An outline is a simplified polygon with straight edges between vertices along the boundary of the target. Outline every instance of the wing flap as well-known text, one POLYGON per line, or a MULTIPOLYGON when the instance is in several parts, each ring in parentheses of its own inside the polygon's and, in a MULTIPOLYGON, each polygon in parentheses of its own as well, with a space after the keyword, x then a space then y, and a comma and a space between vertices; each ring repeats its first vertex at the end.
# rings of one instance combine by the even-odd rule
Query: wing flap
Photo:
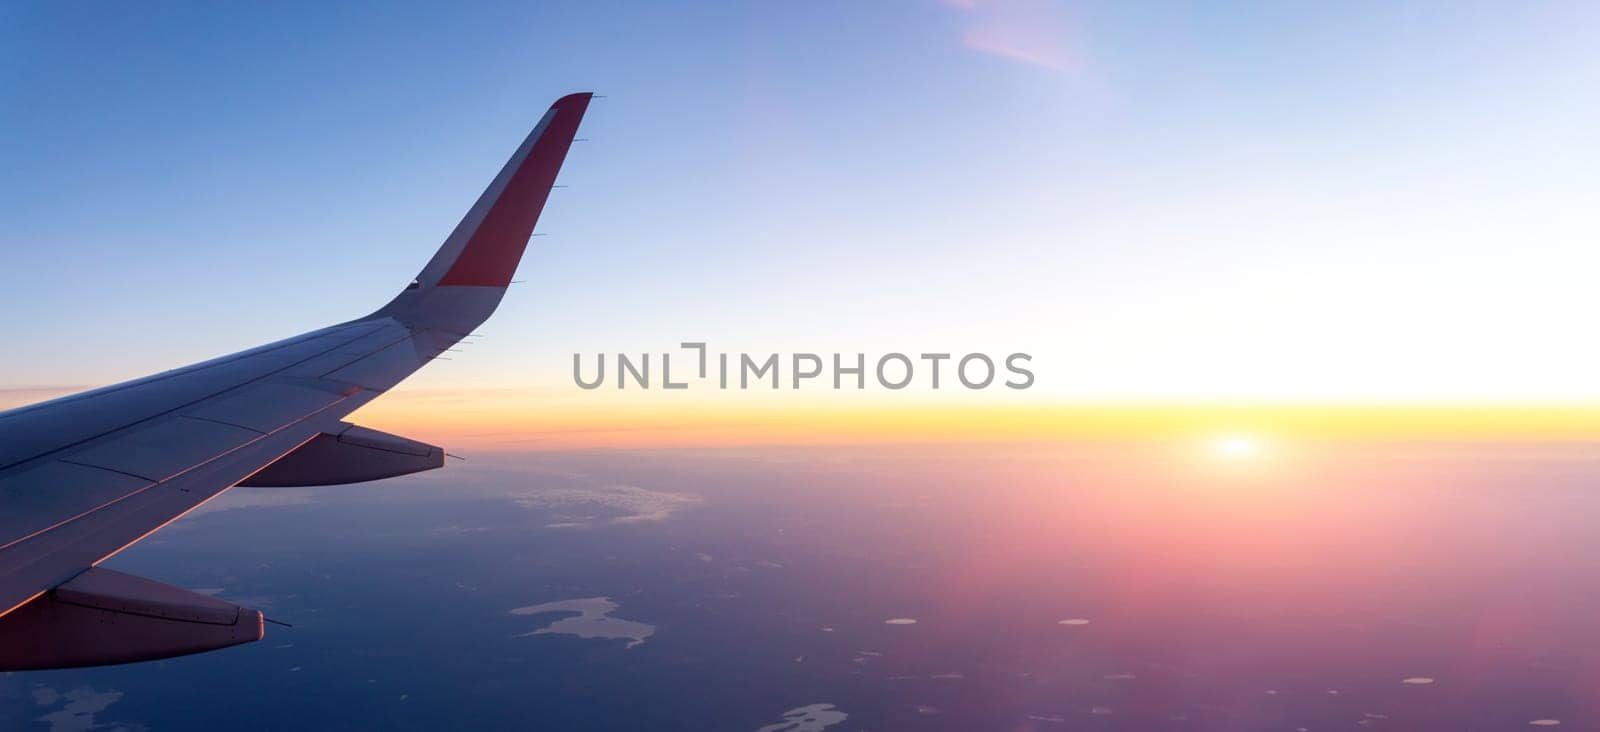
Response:
POLYGON ((187 412, 187 416, 233 425, 263 433, 268 433, 330 406, 345 398, 343 394, 328 390, 288 383, 270 382, 248 387, 238 394, 206 403, 187 412))
POLYGON ((50 461, 26 471, 0 479, 0 505, 6 508, 0 512, 0 549, 23 538, 122 498, 151 485, 152 481, 98 468, 55 461, 50 461))
POLYGON ((127 434, 97 443, 90 447, 69 454, 62 459, 68 462, 103 468, 141 477, 153 481, 162 481, 216 456, 233 450, 261 437, 262 432, 208 420, 180 416, 137 428, 127 434))

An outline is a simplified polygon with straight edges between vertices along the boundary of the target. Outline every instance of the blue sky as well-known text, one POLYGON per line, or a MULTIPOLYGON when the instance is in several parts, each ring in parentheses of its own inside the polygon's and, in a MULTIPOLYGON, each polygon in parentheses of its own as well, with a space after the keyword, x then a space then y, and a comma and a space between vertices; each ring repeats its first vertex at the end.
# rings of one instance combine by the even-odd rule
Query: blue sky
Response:
POLYGON ((515 290, 472 355, 421 375, 424 386, 563 386, 571 352, 659 349, 689 338, 751 350, 1035 352, 1044 394, 1072 400, 1560 400, 1600 398, 1600 350, 1584 335, 1600 307, 1594 211, 1600 156, 1592 141, 1600 107, 1600 10, 1580 3, 1064 3, 974 2, 809 3, 333 4, 239 8, 197 3, 8 6, 0 12, 0 216, 6 265, 0 272, 11 358, 0 364, 0 384, 97 385, 197 360, 368 312, 413 275, 552 99, 578 89, 601 93, 546 213, 515 290))

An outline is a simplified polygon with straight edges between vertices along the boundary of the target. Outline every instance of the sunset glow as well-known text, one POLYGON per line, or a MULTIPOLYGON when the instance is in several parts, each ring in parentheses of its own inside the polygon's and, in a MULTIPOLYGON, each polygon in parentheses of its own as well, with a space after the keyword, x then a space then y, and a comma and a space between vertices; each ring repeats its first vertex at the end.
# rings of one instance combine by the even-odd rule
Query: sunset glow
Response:
POLYGON ((0 729, 610 729, 853 732, 860 730, 1600 730, 1600 340, 1589 336, 1600 302, 1600 2, 1473 3, 1446 0, 1232 3, 1000 0, 800 3, 235 3, 165 2, 0 5, 0 174, 6 357, 0 360, 0 729))

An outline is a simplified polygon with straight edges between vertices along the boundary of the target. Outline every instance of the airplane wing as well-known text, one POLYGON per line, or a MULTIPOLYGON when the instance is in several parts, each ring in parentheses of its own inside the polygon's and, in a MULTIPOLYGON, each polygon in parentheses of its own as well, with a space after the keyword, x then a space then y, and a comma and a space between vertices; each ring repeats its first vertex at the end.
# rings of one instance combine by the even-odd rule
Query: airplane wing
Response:
POLYGON ((441 448, 342 422, 343 417, 391 388, 488 319, 506 291, 592 96, 581 92, 556 101, 414 281, 387 305, 365 317, 206 362, 0 414, 0 671, 94 665, 170 657, 258 640, 263 634, 260 612, 149 580, 95 566, 234 485, 324 485, 370 480, 440 467, 445 459, 441 448))

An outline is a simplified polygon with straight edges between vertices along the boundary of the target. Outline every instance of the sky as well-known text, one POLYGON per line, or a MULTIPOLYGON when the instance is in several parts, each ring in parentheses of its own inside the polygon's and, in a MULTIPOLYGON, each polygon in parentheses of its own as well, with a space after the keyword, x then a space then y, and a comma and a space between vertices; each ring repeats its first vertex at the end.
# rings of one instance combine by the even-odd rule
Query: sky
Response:
POLYGON ((590 428, 602 412, 615 430, 643 412, 665 425, 707 403, 748 418, 815 407, 938 410, 976 404, 1016 410, 1078 405, 1600 405, 1600 340, 1587 336, 1598 311, 1600 151, 1592 142, 1600 114, 1600 8, 1584 2, 1118 3, 954 0, 945 2, 300 4, 10 4, 0 9, 0 295, 8 314, 0 394, 11 405, 186 364, 368 313, 410 280, 552 100, 573 90, 605 94, 591 109, 511 294, 468 352, 431 366, 377 405, 392 422, 451 424, 463 435, 484 418, 502 435, 546 414, 565 431, 590 428), (572 354, 663 352, 685 340, 730 352, 1029 352, 1038 382, 1030 389, 743 393, 583 392, 571 382, 572 354))

